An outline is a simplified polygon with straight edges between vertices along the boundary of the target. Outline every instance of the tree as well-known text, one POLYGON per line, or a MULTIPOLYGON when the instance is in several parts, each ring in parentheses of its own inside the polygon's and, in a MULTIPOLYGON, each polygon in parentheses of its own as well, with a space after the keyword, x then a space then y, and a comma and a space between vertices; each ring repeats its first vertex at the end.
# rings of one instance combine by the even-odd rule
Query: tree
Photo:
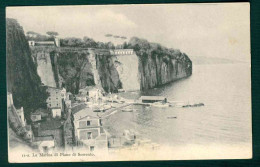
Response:
POLYGON ((25 34, 30 35, 37 35, 39 34, 33 31, 29 31, 25 34))
POLYGON ((69 38, 61 39, 61 46, 77 47, 82 47, 84 44, 82 40, 83 39, 72 37, 69 38))
POLYGON ((97 44, 93 39, 86 36, 84 37, 83 38, 83 39, 85 47, 96 48, 97 46, 97 44))
POLYGON ((46 34, 52 37, 58 36, 59 35, 58 32, 53 31, 50 31, 46 32, 46 34))

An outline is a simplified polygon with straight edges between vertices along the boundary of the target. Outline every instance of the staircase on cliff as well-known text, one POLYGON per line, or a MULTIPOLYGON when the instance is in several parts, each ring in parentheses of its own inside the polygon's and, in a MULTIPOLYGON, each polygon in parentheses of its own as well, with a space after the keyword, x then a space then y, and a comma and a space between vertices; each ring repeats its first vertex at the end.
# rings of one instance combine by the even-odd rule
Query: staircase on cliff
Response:
POLYGON ((100 76, 99 75, 97 67, 96 69, 97 65, 96 60, 95 54, 96 55, 94 51, 93 50, 89 50, 89 54, 90 52, 88 59, 91 64, 93 70, 92 73, 93 71, 95 85, 101 86, 100 76))

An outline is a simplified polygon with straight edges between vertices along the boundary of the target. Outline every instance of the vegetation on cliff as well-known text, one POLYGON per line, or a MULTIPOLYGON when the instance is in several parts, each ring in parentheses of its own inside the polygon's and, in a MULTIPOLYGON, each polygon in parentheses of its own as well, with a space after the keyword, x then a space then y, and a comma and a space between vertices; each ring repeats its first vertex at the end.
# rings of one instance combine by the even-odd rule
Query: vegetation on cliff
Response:
POLYGON ((46 88, 43 87, 41 81, 40 77, 38 76, 36 67, 32 59, 30 49, 27 41, 25 37, 23 29, 15 19, 6 19, 6 36, 7 40, 6 42, 7 48, 6 52, 7 56, 7 90, 13 94, 13 98, 14 104, 16 108, 24 107, 25 116, 28 121, 30 113, 34 111, 39 108, 46 108, 46 100, 48 96, 46 92, 46 88))
POLYGON ((66 51, 68 52, 60 52, 58 56, 57 57, 57 62, 52 62, 57 66, 56 73, 58 69, 59 76, 60 75, 63 79, 65 88, 72 93, 76 93, 77 94, 80 88, 84 88, 86 86, 94 85, 94 76, 93 76, 91 64, 89 63, 88 58, 87 59, 89 53, 86 51, 80 51, 76 52, 76 51, 72 52, 66 51))

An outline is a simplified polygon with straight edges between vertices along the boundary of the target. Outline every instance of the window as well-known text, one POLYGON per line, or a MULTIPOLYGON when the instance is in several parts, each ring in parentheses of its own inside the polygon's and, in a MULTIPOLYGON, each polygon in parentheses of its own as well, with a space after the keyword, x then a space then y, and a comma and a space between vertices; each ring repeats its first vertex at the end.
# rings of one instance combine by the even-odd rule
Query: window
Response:
POLYGON ((91 132, 87 132, 87 139, 92 139, 92 133, 91 132))
POLYGON ((90 121, 87 121, 87 126, 90 126, 90 121))
POLYGON ((94 150, 94 146, 90 146, 90 151, 93 152, 94 150))

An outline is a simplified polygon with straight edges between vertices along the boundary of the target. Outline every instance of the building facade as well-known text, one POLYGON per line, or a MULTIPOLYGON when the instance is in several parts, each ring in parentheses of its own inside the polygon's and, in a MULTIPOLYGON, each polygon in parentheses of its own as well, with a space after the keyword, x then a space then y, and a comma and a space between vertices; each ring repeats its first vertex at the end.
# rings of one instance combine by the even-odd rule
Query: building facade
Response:
POLYGON ((88 108, 81 110, 76 113, 73 114, 74 119, 74 123, 75 135, 78 147, 79 146, 83 146, 87 148, 87 150, 92 151, 107 151, 108 149, 108 144, 107 135, 102 126, 101 121, 101 120, 98 115, 89 108, 88 108))
POLYGON ((49 96, 46 101, 47 103, 47 108, 51 110, 53 118, 54 117, 61 117, 62 112, 64 111, 64 107, 65 103, 64 100, 66 97, 66 89, 64 90, 65 89, 60 89, 52 87, 48 87, 47 91, 49 94, 49 96))
POLYGON ((111 54, 118 55, 131 55, 135 54, 133 49, 113 49, 115 50, 111 50, 111 54))

